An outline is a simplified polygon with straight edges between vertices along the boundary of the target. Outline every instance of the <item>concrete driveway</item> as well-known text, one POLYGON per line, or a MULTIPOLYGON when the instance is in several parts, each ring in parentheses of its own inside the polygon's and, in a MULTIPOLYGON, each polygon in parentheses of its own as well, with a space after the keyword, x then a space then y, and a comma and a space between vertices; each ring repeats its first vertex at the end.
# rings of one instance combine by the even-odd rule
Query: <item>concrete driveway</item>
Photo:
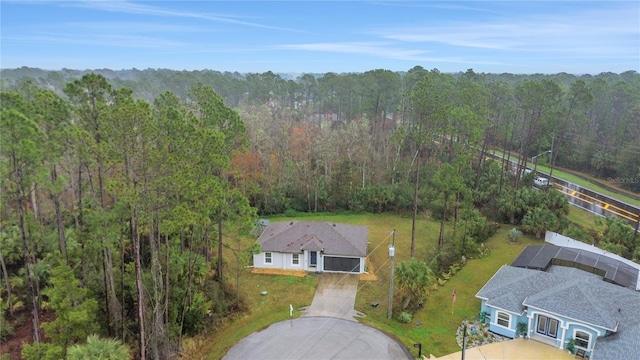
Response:
POLYGON ((304 317, 317 317, 317 316, 338 318, 347 320, 356 321, 353 316, 362 316, 362 314, 355 311, 354 307, 358 284, 358 274, 328 273, 323 273, 321 277, 311 305, 299 310, 305 312, 304 317))
POLYGON ((358 285, 358 274, 323 273, 311 305, 299 310, 306 312, 302 317, 273 324, 266 329, 249 335, 236 344, 222 359, 229 360, 261 359, 265 360, 304 359, 322 360, 337 359, 353 360, 357 359, 380 360, 413 359, 413 357, 405 347, 381 331, 359 323, 353 317, 361 315, 353 309, 358 285))

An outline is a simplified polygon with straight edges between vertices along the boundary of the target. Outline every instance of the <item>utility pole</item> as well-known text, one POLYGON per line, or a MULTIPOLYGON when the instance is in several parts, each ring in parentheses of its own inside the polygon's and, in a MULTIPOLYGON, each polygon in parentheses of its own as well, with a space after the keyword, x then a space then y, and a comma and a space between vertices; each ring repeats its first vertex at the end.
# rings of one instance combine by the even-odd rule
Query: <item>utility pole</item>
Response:
POLYGON ((640 230, 640 214, 638 214, 638 218, 639 217, 637 222, 633 238, 633 245, 635 248, 636 244, 636 239, 640 230))
POLYGON ((393 292, 394 282, 394 267, 395 251, 395 247, 396 231, 394 228, 393 233, 393 237, 392 244, 389 248, 389 255, 391 259, 390 283, 389 297, 388 306, 388 319, 391 319, 392 315, 393 292))
POLYGON ((465 323, 463 331, 462 348, 461 359, 464 360, 465 360, 466 343, 467 331, 467 326, 465 323))
MULTIPOLYGON (((534 164, 534 168, 533 173, 534 171, 534 177, 537 176, 537 158, 542 155, 553 152, 551 150, 547 150, 547 151, 541 153, 533 157, 532 156, 532 161, 534 164)), ((551 181, 550 178, 549 181, 551 181)))
POLYGON ((557 156, 557 152, 553 152, 554 145, 555 139, 555 133, 553 133, 552 136, 552 142, 550 152, 551 150, 550 166, 549 179, 550 183, 552 181, 553 169, 554 171, 555 157, 557 156))

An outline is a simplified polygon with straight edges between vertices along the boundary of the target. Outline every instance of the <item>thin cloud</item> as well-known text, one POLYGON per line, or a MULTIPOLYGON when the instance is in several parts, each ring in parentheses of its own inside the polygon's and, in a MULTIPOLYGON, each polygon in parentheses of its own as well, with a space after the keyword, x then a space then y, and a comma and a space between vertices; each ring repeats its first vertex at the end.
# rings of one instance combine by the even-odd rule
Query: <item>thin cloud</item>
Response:
POLYGON ((429 26, 394 28, 372 32, 384 39, 404 42, 425 43, 437 43, 457 47, 496 50, 535 51, 579 51, 583 53, 591 53, 593 48, 604 48, 608 51, 625 52, 625 47, 619 45, 630 37, 638 38, 640 34, 637 21, 637 4, 630 9, 625 7, 606 11, 590 10, 575 14, 523 16, 523 18, 480 22, 459 22, 446 26, 429 26))
MULTIPOLYGON (((103 21, 99 22, 68 22, 52 25, 58 29, 73 30, 78 30, 88 32, 94 32, 99 33, 106 32, 129 33, 133 32, 138 33, 172 33, 195 32, 201 32, 210 31, 210 29, 197 26, 187 25, 177 25, 166 23, 138 22, 112 21, 103 21)), ((46 27, 51 28, 52 24, 46 27)))
POLYGON ((431 51, 424 49, 403 49, 392 46, 394 45, 377 42, 351 42, 331 43, 325 42, 323 43, 289 44, 279 45, 274 48, 279 49, 298 50, 324 52, 367 55, 390 59, 399 60, 427 62, 442 62, 467 64, 472 63, 476 64, 499 65, 504 63, 493 61, 483 61, 464 59, 452 57, 447 57, 427 56, 431 51))
POLYGON ((342 42, 338 43, 324 42, 319 43, 291 44, 286 44, 275 46, 275 48, 283 49, 296 50, 318 51, 357 54, 363 54, 388 57, 391 53, 395 58, 407 58, 417 56, 426 52, 423 50, 407 50, 389 47, 382 43, 369 42, 342 42))
MULTIPOLYGON (((395 7, 412 8, 424 8, 441 9, 457 11, 462 11, 484 13, 499 13, 498 11, 484 7, 471 6, 467 5, 462 5, 461 3, 451 2, 446 3, 434 2, 414 2, 395 1, 391 2, 379 2, 374 4, 378 5, 395 7)), ((473 4, 482 4, 482 2, 476 2, 473 4)))
POLYGON ((138 4, 127 1, 107 1, 97 0, 95 1, 86 1, 65 3, 64 6, 93 9, 103 11, 144 15, 176 17, 183 18, 190 18, 242 26, 261 28, 275 30, 298 32, 305 32, 300 30, 296 29, 260 24, 260 23, 237 20, 240 16, 228 15, 216 15, 175 10, 169 10, 161 8, 138 4))
POLYGON ((151 37, 111 34, 105 34, 95 35, 88 37, 70 36, 66 34, 54 33, 38 34, 20 36, 12 36, 3 38, 3 41, 11 41, 25 43, 44 45, 72 45, 93 46, 106 47, 104 46, 126 48, 166 49, 170 47, 174 48, 179 47, 185 47, 184 43, 151 37))

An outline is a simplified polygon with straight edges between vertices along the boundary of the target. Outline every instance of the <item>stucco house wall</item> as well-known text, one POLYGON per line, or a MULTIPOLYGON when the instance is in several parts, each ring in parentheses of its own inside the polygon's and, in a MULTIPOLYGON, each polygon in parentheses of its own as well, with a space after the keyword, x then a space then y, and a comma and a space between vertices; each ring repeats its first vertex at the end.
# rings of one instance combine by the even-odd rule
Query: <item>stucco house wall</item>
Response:
POLYGON ((301 263, 302 261, 302 253, 298 254, 299 258, 299 262, 297 265, 293 263, 293 254, 282 253, 274 252, 261 252, 253 255, 253 263, 255 267, 281 269, 306 270, 301 263), (270 263, 266 262, 267 254, 270 254, 271 259, 270 263))
POLYGON ((581 248, 579 252, 535 245, 525 248, 514 264, 502 266, 475 296, 481 300, 481 314, 486 314, 485 318, 491 331, 507 337, 515 337, 518 322, 523 321, 527 323, 527 337, 566 350, 569 340, 575 340, 575 348, 584 350, 591 360, 640 358, 640 293, 635 288, 636 280, 635 267, 623 262, 612 262, 611 258, 602 258, 602 253, 592 254, 581 248))
POLYGON ((364 273, 366 260, 368 239, 368 229, 363 226, 318 222, 276 222, 268 225, 257 240, 261 247, 262 252, 253 255, 253 266, 257 268, 266 268, 292 270, 301 270, 317 272, 330 271, 339 272, 364 273))

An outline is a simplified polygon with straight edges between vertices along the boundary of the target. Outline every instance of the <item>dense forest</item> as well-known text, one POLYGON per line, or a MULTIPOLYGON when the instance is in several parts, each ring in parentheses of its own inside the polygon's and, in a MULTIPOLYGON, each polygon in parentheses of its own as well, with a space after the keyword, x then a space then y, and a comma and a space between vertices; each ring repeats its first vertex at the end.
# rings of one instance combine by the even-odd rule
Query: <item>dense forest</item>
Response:
MULTIPOLYGON (((237 242, 250 231, 257 216, 299 212, 398 212, 439 221, 437 271, 459 258, 476 256, 501 221, 539 237, 547 230, 558 231, 637 261, 640 256, 633 229, 615 218, 602 219, 602 232, 593 233, 567 222, 568 204, 560 192, 532 190, 532 174, 514 177, 532 162, 582 171, 638 193, 640 186, 640 77, 637 72, 576 76, 567 74, 545 75, 478 74, 470 70, 452 75, 417 67, 401 73, 384 70, 345 74, 305 74, 295 78, 270 72, 259 74, 158 70, 47 71, 25 68, 2 71, 0 147, 2 194, 0 237, 0 306, 3 316, 0 338, 10 338, 18 315, 33 323, 34 343, 21 350, 25 359, 80 358, 102 339, 91 334, 118 339, 113 345, 125 357, 164 359, 179 355, 183 338, 210 328, 233 312, 246 311, 226 273, 223 253, 230 248, 240 261, 249 261, 252 248, 238 249, 237 242), (517 171, 509 171, 505 161, 491 160, 484 155, 490 149, 500 149, 519 164, 517 171), (41 313, 55 313, 54 320, 40 324, 41 313)), ((412 243, 426 236, 415 228, 412 243)))

